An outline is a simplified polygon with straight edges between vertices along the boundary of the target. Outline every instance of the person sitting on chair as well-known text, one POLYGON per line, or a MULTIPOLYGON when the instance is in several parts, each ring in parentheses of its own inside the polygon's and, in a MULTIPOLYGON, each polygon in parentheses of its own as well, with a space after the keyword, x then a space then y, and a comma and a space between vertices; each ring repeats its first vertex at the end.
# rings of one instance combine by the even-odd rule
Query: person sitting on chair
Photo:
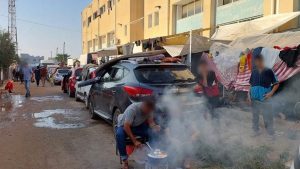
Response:
POLYGON ((149 128, 149 127, 155 131, 160 131, 160 126, 155 123, 153 119, 153 112, 155 109, 155 105, 154 101, 149 99, 142 102, 136 103, 134 103, 127 108, 124 113, 124 114, 119 115, 118 120, 118 125, 116 131, 116 138, 117 146, 119 151, 123 166, 122 168, 124 169, 128 169, 129 165, 128 164, 128 156, 126 150, 126 138, 129 137, 133 143, 136 148, 140 148, 142 144, 142 143, 137 140, 135 136, 139 136, 143 138, 149 138, 148 132, 149 128))

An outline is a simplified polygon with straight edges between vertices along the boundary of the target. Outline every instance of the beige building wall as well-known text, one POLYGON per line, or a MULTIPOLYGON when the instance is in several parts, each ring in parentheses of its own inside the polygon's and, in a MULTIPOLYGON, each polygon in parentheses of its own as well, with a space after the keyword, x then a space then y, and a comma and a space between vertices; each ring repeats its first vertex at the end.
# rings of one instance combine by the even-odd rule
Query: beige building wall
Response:
POLYGON ((143 0, 113 0, 113 4, 111 8, 108 7, 108 0, 93 0, 82 12, 81 16, 82 18, 82 54, 85 54, 98 51, 112 46, 126 44, 126 43, 144 39, 144 33, 143 29, 144 25, 143 19, 144 13, 144 5, 143 0), (102 15, 97 17, 94 20, 94 13, 96 12, 100 13, 100 8, 104 6, 105 4, 105 11, 102 15), (92 23, 88 24, 89 18, 91 18, 91 22, 92 23))
MULTIPOLYGON (((276 14, 293 12, 300 11, 299 0, 264 0, 264 16, 276 14)), ((299 27, 299 18, 295 19, 282 26, 274 32, 281 32, 286 30, 293 29, 299 27)))
POLYGON ((158 37, 170 35, 169 27, 173 25, 171 25, 170 10, 170 0, 145 0, 144 11, 144 25, 145 39, 158 37))

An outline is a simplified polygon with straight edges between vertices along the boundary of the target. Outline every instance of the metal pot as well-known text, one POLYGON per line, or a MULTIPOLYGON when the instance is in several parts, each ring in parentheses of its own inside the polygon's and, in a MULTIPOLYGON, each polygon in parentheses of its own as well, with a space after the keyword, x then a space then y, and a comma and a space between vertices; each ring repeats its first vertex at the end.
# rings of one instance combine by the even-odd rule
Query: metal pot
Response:
POLYGON ((158 149, 155 149, 155 150, 148 154, 147 158, 146 169, 168 169, 168 154, 165 152, 158 149))

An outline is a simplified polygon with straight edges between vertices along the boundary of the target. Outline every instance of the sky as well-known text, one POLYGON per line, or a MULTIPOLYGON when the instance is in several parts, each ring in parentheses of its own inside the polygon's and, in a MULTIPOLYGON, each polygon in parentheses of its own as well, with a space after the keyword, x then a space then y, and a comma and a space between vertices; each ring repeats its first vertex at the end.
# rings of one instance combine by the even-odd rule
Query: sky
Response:
MULTIPOLYGON (((31 55, 50 57, 52 50, 53 58, 58 47, 58 53, 62 53, 64 41, 66 44, 66 52, 75 58, 80 56, 81 52, 81 12, 84 7, 88 5, 91 0, 16 0, 17 12, 17 25, 18 33, 19 53, 27 53, 31 55)), ((8 26, 8 20, 7 16, 8 14, 8 0, 0 0, 0 29, 3 30, 3 29, 7 30, 8 26)))

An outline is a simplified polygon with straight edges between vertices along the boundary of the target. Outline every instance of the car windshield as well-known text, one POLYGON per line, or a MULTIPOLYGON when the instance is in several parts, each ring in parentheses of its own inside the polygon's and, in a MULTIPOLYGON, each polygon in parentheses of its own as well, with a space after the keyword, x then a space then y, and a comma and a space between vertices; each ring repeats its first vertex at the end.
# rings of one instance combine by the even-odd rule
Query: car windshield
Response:
POLYGON ((67 69, 59 69, 58 72, 60 74, 66 74, 70 71, 67 69))
POLYGON ((161 66, 155 66, 153 67, 140 67, 138 68, 134 71, 138 80, 143 83, 169 83, 188 82, 194 82, 195 78, 194 76, 186 66, 165 66, 167 67, 161 66))

